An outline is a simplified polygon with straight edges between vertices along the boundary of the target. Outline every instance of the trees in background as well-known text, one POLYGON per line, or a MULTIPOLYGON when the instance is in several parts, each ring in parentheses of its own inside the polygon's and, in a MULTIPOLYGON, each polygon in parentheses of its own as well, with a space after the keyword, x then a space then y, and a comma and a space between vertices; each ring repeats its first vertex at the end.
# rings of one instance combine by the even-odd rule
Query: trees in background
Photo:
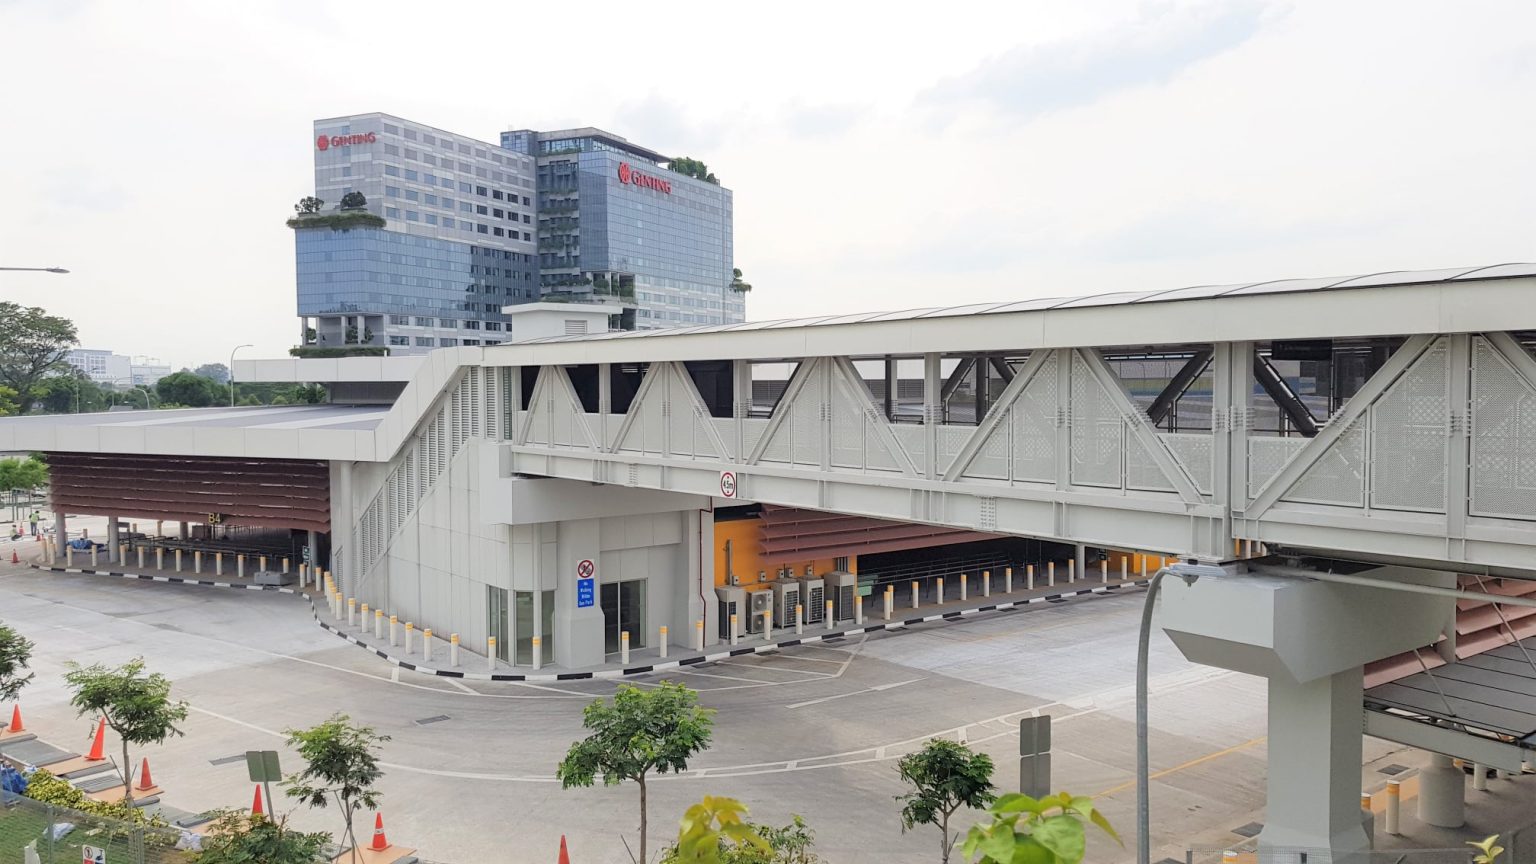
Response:
POLYGON ((752 285, 743 280, 743 274, 741 268, 733 268, 733 279, 729 286, 730 290, 739 293, 749 293, 752 289, 752 285))
POLYGON ((668 167, 674 172, 710 183, 718 185, 719 181, 708 169, 707 165, 701 161, 686 157, 676 157, 669 162, 668 167))
POLYGON ((34 644, 11 627, 0 622, 0 702, 14 701, 24 686, 31 681, 35 673, 27 672, 34 644))
POLYGON ((48 482, 48 471, 46 463, 32 455, 24 459, 12 458, 0 459, 0 492, 29 491, 45 487, 48 482))
POLYGON ((226 364, 216 362, 203 364, 192 370, 192 374, 211 379, 220 384, 227 384, 230 379, 230 370, 226 364))
POLYGON ((37 397, 36 388, 46 377, 68 367, 63 361, 67 353, 79 341, 75 325, 66 318, 49 315, 39 307, 25 307, 11 301, 0 301, 0 384, 15 391, 14 401, 16 413, 24 414, 30 411, 37 397))
POLYGON ((211 379, 189 372, 175 372, 160 379, 155 386, 156 393, 163 404, 172 404, 187 407, 203 407, 228 403, 228 391, 226 387, 211 379))

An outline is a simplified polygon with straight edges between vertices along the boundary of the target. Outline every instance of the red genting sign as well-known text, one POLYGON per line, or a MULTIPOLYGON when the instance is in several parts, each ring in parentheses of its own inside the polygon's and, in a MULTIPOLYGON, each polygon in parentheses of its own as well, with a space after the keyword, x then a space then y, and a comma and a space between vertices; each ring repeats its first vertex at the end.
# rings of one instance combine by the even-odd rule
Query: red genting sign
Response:
POLYGON ((618 170, 618 177, 621 183, 657 190, 666 194, 671 194, 671 181, 643 173, 634 169, 627 163, 620 163, 618 170))
POLYGON ((376 142, 376 134, 372 132, 335 136, 328 136, 322 135, 317 137, 316 144, 318 150, 324 151, 332 147, 340 147, 358 144, 370 144, 376 142))

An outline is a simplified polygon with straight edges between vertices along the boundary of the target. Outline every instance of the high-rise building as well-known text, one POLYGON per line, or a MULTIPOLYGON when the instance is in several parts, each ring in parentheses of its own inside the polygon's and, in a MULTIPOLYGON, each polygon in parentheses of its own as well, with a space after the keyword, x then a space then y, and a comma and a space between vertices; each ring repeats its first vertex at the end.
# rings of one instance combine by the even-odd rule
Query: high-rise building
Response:
POLYGON ((613 308, 610 326, 638 329, 744 321, 743 295, 732 291, 732 193, 720 185, 669 170, 669 157, 592 128, 543 133, 524 130, 504 133, 499 146, 386 114, 372 113, 319 120, 314 125, 315 196, 324 202, 317 214, 296 219, 297 301, 303 344, 329 348, 360 344, 389 347, 392 353, 415 353, 443 346, 496 344, 508 338, 503 307, 542 299, 602 303, 613 308), (360 193, 366 201, 360 208, 343 206, 349 193, 360 193))
POLYGON ((506 319, 502 306, 538 299, 534 159, 491 144, 385 114, 371 113, 316 121, 314 125, 315 196, 326 202, 318 219, 303 220, 296 233, 298 308, 306 343, 326 348, 360 344, 389 346, 395 354, 461 345, 497 344, 505 339, 506 319), (364 195, 366 212, 384 219, 383 227, 335 227, 345 195, 354 192, 364 195))
POLYGON ((132 386, 152 386, 161 379, 171 374, 171 368, 160 359, 140 355, 130 356, 117 354, 109 350, 77 348, 68 351, 63 361, 78 370, 97 383, 120 389, 132 386))
POLYGON ((633 327, 641 329, 744 321, 744 297, 731 290, 733 259, 733 192, 716 182, 668 170, 673 159, 614 134, 590 127, 555 131, 512 130, 501 134, 503 148, 537 157, 538 218, 540 280, 546 294, 572 294, 578 299, 616 298, 634 303, 633 327))

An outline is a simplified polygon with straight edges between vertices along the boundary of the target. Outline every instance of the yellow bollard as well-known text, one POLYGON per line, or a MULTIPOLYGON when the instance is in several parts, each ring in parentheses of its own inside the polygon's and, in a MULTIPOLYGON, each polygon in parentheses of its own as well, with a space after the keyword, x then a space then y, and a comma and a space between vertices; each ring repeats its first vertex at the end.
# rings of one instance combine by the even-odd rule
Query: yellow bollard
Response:
POLYGON ((540 637, 536 636, 531 638, 532 646, 532 668, 536 670, 540 669, 542 665, 542 641, 540 637))
POLYGON ((796 604, 794 610, 795 631, 798 636, 803 633, 803 606, 800 604, 796 604))
POLYGON ((659 656, 663 659, 667 658, 668 654, 668 627, 662 624, 659 629, 659 648, 660 652, 659 656))
POLYGON ((450 637, 450 665, 456 668, 459 666, 459 657, 460 637, 458 633, 452 633, 450 637))
POLYGON ((936 591, 936 605, 942 605, 945 601, 945 581, 943 577, 938 577, 936 581, 937 590, 936 591))
POLYGON ((911 608, 916 609, 920 608, 919 593, 919 582, 915 580, 911 582, 910 590, 911 596, 911 608))
POLYGON ((423 644, 423 659, 428 662, 432 661, 432 628, 424 628, 422 636, 423 644))
POLYGON ((730 616, 730 643, 733 647, 739 643, 739 615, 733 612, 730 616))
POLYGON ((396 615, 391 614, 389 617, 389 645, 394 648, 397 644, 397 624, 398 620, 396 615))
POLYGON ((497 642, 496 637, 492 636, 488 638, 487 644, 488 648, 487 653, 488 669, 494 672, 496 665, 496 648, 497 642))
POLYGON ((368 603, 365 602, 361 604, 360 611, 360 616, 357 623, 366 630, 369 617, 370 608, 368 603))
POLYGON ((968 574, 962 573, 960 577, 960 601, 963 603, 968 601, 968 574))
POLYGON ((412 654, 414 625, 413 622, 406 622, 404 626, 404 645, 405 653, 408 657, 412 654))
POLYGON ((983 571, 983 598, 990 598, 991 584, 990 571, 983 571))
POLYGON ((695 621, 695 646, 696 650, 702 652, 704 649, 704 619, 695 621))
POLYGON ((892 619, 894 600, 894 587, 888 585, 884 593, 884 618, 887 622, 892 619))

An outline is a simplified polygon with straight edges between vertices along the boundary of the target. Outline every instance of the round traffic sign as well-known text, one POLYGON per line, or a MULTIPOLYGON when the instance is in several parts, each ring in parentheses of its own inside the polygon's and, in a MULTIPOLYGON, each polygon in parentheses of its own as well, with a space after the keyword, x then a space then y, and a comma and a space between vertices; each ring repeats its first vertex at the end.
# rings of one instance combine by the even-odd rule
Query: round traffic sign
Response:
POLYGON ((583 579, 592 577, 595 572, 595 563, 590 559, 583 559, 578 563, 577 568, 578 577, 583 579))
POLYGON ((722 497, 729 498, 735 498, 737 491, 737 483, 735 473, 728 471, 721 472, 719 487, 722 497))

